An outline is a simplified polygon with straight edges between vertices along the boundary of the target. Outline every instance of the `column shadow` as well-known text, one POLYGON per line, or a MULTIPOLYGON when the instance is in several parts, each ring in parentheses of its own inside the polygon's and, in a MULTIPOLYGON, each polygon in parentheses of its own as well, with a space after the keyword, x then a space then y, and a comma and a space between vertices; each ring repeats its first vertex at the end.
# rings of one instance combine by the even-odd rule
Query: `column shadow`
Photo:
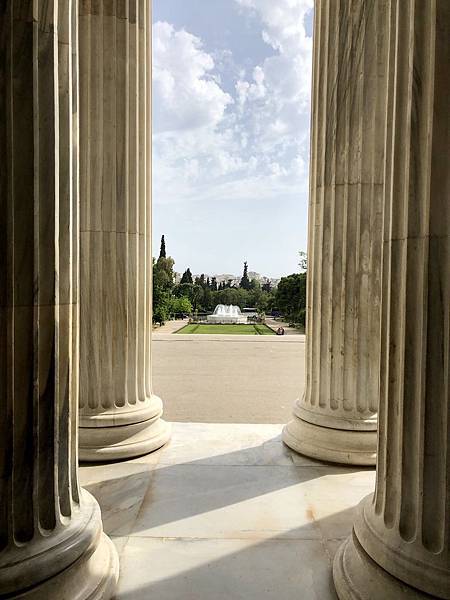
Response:
MULTIPOLYGON (((276 600, 337 600, 332 577, 332 562, 336 551, 347 535, 337 538, 305 539, 304 527, 289 530, 290 539, 271 538, 256 540, 168 540, 160 542, 146 538, 130 538, 130 549, 121 557, 121 579, 115 600, 145 600, 155 598, 159 600, 237 600, 241 599, 276 600)), ((316 526, 325 532, 331 525, 330 521, 337 518, 352 522, 356 509, 352 507, 329 518, 317 519, 316 526)), ((350 525, 346 534, 351 535, 350 525)))
MULTIPOLYGON (((110 477, 98 481, 84 483, 83 487, 96 497, 102 510, 105 532, 110 535, 137 535, 141 532, 146 532, 150 535, 163 536, 167 533, 166 525, 257 498, 262 502, 264 497, 278 491, 328 475, 359 472, 370 469, 340 466, 313 460, 307 465, 281 464, 264 464, 263 448, 267 443, 257 447, 246 448, 208 458, 172 464, 153 465, 144 459, 104 465, 95 465, 100 476, 103 471, 110 477)), ((278 436, 268 443, 281 443, 278 436)))

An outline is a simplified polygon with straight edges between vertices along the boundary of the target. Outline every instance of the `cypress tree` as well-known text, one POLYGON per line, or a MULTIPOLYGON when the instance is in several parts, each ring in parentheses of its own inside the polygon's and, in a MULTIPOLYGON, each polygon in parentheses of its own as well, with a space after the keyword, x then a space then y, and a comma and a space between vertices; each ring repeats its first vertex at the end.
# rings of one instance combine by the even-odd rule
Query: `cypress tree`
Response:
POLYGON ((164 235, 162 235, 161 240, 160 251, 159 258, 166 258, 166 254, 165 239, 164 235))
POLYGON ((193 279, 192 274, 189 268, 187 268, 183 274, 181 279, 180 284, 191 284, 193 283, 193 279))
POLYGON ((244 265, 243 275, 240 282, 239 287, 243 289, 249 290, 251 286, 250 281, 248 275, 248 265, 246 261, 245 260, 244 265))

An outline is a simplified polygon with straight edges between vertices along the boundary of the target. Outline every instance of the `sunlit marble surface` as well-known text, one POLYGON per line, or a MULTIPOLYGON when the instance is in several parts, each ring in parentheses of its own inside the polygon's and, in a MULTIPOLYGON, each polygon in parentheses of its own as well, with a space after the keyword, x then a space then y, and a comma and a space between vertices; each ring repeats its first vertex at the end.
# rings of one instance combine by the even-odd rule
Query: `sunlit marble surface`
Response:
POLYGON ((172 441, 158 452, 136 459, 105 465, 82 466, 80 472, 81 482, 98 500, 102 509, 105 532, 111 536, 120 554, 121 570, 117 600, 136 600, 155 598, 162 600, 235 600, 241 598, 288 600, 327 600, 336 598, 331 577, 331 561, 337 548, 350 532, 357 502, 374 488, 374 470, 369 468, 345 468, 318 462, 291 452, 281 441, 281 425, 174 423, 172 441))

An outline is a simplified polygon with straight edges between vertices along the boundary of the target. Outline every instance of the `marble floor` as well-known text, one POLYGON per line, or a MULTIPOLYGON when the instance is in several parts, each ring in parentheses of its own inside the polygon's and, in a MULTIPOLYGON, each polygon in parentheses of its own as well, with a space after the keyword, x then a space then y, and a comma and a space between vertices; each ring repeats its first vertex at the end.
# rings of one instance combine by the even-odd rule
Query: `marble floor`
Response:
POLYGON ((120 554, 121 572, 117 600, 250 600, 336 600, 331 575, 331 561, 340 542, 349 534, 358 502, 374 489, 375 469, 339 467, 311 460, 291 452, 281 441, 281 425, 253 424, 174 423, 172 441, 163 449, 150 455, 127 461, 101 465, 81 465, 80 474, 81 482, 98 500, 102 509, 105 531, 111 536, 120 554))

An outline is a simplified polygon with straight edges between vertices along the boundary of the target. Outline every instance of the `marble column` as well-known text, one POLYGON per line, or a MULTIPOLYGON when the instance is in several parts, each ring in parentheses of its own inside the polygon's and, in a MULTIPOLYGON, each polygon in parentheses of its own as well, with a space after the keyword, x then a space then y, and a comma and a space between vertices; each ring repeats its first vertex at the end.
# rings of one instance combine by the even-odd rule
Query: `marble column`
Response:
POLYGON ((151 373, 152 274, 151 221, 151 36, 150 3, 145 0, 96 2, 80 0, 80 160, 81 230, 80 253, 81 266, 80 287, 81 320, 80 327, 80 459, 88 461, 113 460, 144 454, 159 448, 169 440, 170 428, 162 419, 162 401, 152 393, 151 373))
POLYGON ((384 246, 382 290, 382 349, 378 468, 375 494, 362 501, 352 535, 337 553, 334 565, 334 579, 339 598, 367 600, 406 600, 432 597, 450 599, 450 327, 450 5, 447 0, 420 2, 413 0, 391 0, 391 20, 386 167, 384 246))
POLYGON ((295 405, 293 418, 284 429, 283 438, 286 444, 299 453, 327 461, 355 464, 375 465, 380 352, 379 342, 382 230, 382 205, 386 78, 385 73, 385 38, 386 0, 315 0, 312 117, 307 294, 306 392, 295 405))
POLYGON ((112 598, 118 575, 118 558, 113 544, 103 533, 99 505, 90 494, 79 487, 77 473, 78 354, 78 267, 77 66, 76 53, 77 3, 71 0, 39 2, 6 0, 0 7, 0 428, 0 596, 4 598, 96 600, 112 598))

